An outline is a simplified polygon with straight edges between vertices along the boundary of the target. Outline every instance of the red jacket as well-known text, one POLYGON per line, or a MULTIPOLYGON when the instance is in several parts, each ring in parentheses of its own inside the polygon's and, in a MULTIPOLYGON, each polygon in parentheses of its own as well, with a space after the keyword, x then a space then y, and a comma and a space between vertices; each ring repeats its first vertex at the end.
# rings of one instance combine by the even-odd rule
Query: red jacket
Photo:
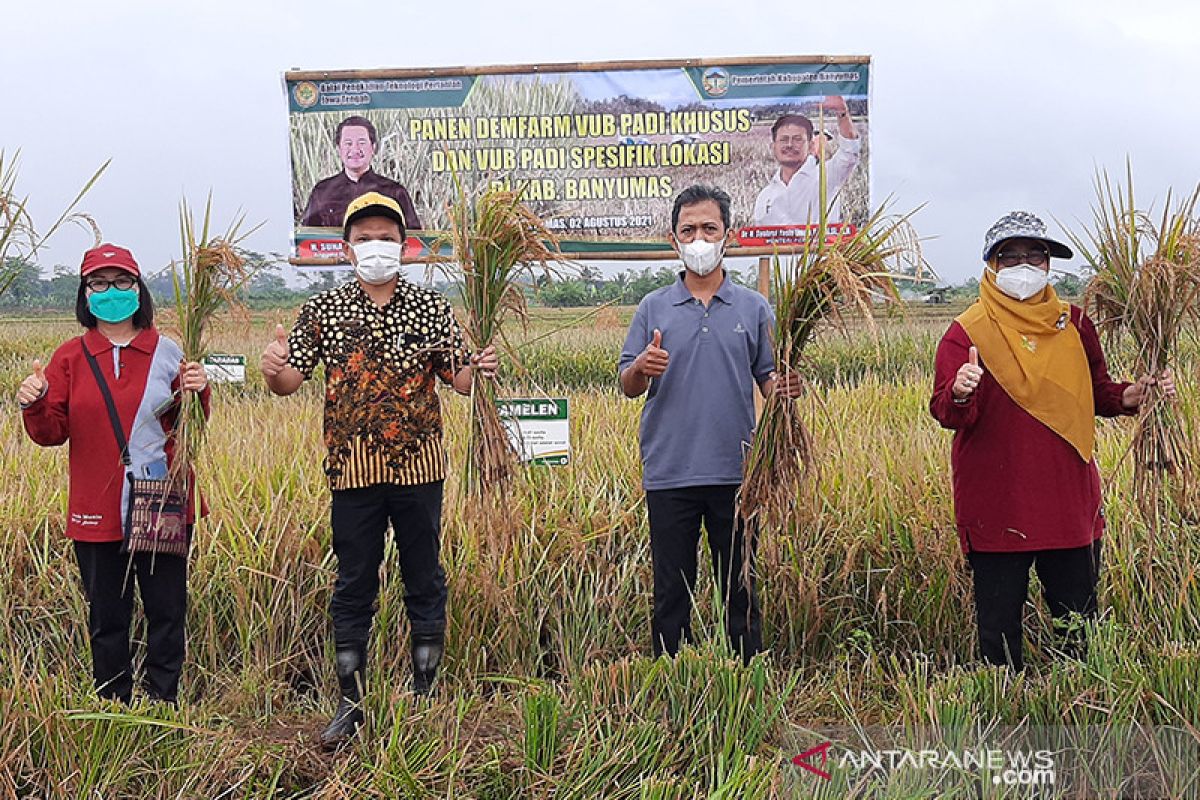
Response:
MULTIPOLYGON (((123 534, 123 499, 126 483, 120 452, 103 397, 81 346, 82 341, 95 357, 108 384, 129 444, 134 468, 164 455, 170 464, 175 442, 165 434, 172 428, 177 406, 172 404, 157 417, 154 413, 178 387, 179 362, 183 354, 178 345, 152 328, 140 332, 126 347, 118 348, 94 328, 60 346, 44 370, 49 387, 43 396, 22 410, 25 428, 33 441, 46 447, 69 443, 69 490, 67 536, 78 541, 94 542, 121 541, 123 534)), ((200 396, 207 414, 210 393, 207 387, 200 396)), ((194 509, 189 508, 189 521, 194 521, 194 509)))
MULTIPOLYGON (((969 336, 956 320, 942 338, 936 354, 934 388, 929 411, 942 426, 955 431, 951 457, 956 522, 964 552, 1016 552, 1088 546, 1102 534, 1104 525, 1100 479, 1095 459, 1086 464, 1070 444, 1015 403, 1000 386, 980 360, 985 375, 966 404, 954 404, 951 389, 960 366, 968 361, 969 336)), ((1108 417, 1138 413, 1123 407, 1121 397, 1128 384, 1111 381, 1094 326, 1078 307, 1071 306, 1071 320, 1079 332, 1091 372, 1096 415, 1108 417)))

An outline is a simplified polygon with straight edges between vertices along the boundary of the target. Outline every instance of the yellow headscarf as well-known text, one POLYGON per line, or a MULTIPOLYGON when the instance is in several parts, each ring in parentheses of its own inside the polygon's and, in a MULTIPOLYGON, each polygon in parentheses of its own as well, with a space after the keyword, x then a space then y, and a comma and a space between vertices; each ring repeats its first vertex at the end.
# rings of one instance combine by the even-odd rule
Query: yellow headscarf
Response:
POLYGON ((986 270, 980 285, 979 300, 956 318, 978 350, 983 364, 1009 396, 1022 408, 1070 443, 1086 463, 1092 460, 1095 435, 1094 401, 1089 365, 1078 331, 1072 323, 1069 304, 1059 299, 1052 286, 1046 286, 1039 295, 1021 302, 1003 293, 996 285, 993 270, 986 270))

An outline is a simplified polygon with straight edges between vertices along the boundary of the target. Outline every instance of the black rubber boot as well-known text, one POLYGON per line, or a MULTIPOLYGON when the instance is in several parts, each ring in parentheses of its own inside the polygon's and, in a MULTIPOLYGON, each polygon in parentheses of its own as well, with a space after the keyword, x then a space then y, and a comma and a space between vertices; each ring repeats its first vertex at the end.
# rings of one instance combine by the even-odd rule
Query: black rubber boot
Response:
POLYGON ((363 713, 361 707, 362 693, 365 683, 365 651, 357 649, 337 650, 336 657, 336 669, 340 693, 340 700, 336 711, 332 719, 320 736, 321 746, 327 750, 333 750, 347 742, 356 732, 363 719, 363 713))
POLYGON ((411 652, 413 668, 413 693, 419 696, 427 695, 431 693, 444 648, 444 638, 442 634, 424 635, 413 634, 411 652))

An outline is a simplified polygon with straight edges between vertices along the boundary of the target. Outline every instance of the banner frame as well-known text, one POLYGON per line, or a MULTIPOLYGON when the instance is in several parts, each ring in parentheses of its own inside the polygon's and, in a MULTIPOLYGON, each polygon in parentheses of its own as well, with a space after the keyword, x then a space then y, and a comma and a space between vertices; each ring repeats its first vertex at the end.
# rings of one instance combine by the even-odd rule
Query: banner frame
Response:
POLYGON ((393 79, 501 74, 537 74, 545 72, 583 72, 718 66, 764 66, 805 62, 832 64, 846 63, 873 64, 870 55, 829 56, 825 55, 794 55, 790 56, 726 57, 698 59, 652 59, 507 65, 427 67, 419 68, 384 68, 364 70, 289 70, 284 73, 284 81, 325 80, 344 80, 389 78, 393 79))

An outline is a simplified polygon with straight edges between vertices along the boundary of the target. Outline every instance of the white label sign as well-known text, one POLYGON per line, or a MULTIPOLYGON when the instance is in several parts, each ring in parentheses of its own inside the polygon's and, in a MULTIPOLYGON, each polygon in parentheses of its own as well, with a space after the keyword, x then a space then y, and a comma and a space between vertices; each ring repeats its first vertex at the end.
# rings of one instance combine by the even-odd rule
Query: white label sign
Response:
POLYGON ((211 354, 204 357, 202 362, 209 381, 213 383, 229 383, 244 384, 246 379, 246 356, 239 354, 211 354))

